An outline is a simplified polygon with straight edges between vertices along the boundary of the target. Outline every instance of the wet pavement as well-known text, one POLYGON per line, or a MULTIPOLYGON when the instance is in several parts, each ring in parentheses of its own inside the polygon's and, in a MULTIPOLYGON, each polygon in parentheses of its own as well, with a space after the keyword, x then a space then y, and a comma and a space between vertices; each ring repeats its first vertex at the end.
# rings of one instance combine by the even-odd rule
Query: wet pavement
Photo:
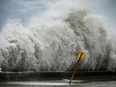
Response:
POLYGON ((56 80, 42 81, 35 81, 21 82, 4 82, 0 83, 0 87, 116 87, 116 81, 97 81, 83 80, 73 80, 71 84, 69 84, 69 80, 68 79, 64 79, 62 80, 56 80))

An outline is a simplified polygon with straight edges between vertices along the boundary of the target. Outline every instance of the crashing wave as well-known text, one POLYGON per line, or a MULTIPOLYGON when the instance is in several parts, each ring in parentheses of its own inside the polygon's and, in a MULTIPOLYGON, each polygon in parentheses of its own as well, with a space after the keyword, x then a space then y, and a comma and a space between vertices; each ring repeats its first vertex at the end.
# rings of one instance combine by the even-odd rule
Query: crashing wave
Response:
POLYGON ((18 20, 12 20, 8 21, 8 22, 2 30, 0 34, 1 38, 0 39, 1 40, 0 45, 0 68, 4 71, 63 71, 70 70, 71 67, 74 66, 77 60, 76 56, 78 52, 83 51, 86 53, 86 57, 80 62, 79 66, 79 70, 115 70, 116 68, 116 52, 115 45, 112 40, 109 40, 107 31, 100 19, 96 16, 92 15, 87 11, 82 9, 75 9, 68 11, 69 12, 65 15, 52 17, 53 18, 46 19, 46 18, 45 14, 42 18, 38 18, 36 22, 32 22, 33 26, 29 27, 28 28, 23 26, 18 20))

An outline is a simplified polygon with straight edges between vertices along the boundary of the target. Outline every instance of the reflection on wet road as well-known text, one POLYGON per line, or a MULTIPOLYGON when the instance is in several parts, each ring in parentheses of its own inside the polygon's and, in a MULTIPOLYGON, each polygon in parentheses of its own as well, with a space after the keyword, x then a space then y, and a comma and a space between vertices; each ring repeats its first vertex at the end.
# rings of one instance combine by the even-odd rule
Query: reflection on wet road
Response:
POLYGON ((31 82, 6 82, 0 83, 1 86, 0 87, 116 87, 116 81, 91 81, 77 80, 73 80, 70 86, 69 84, 69 80, 65 79, 63 80, 57 80, 53 81, 55 80, 47 81, 40 81, 36 82, 38 81, 34 82, 35 81, 31 82))

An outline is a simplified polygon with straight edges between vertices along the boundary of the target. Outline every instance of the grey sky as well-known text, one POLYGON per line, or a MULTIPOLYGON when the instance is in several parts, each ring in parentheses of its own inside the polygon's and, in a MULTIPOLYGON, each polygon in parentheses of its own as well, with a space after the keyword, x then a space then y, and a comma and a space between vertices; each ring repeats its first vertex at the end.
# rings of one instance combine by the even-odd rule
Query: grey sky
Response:
POLYGON ((38 15, 42 13, 45 9, 47 9, 48 4, 53 2, 53 0, 0 0, 0 28, 4 26, 5 22, 9 19, 19 19, 25 23, 28 19, 30 17, 34 15, 38 15))
MULTIPOLYGON (((16 19, 16 18, 21 20, 23 23, 27 23, 25 22, 28 21, 29 18, 34 15, 38 15, 42 13, 46 9, 49 7, 50 3, 54 3, 59 0, 0 0, 0 28, 2 28, 4 24, 5 24, 8 19, 16 19)), ((90 8, 92 11, 92 12, 96 14, 105 16, 111 25, 111 26, 115 26, 116 22, 116 8, 115 10, 116 6, 116 0, 89 0, 86 2, 85 3, 89 4, 90 8)))

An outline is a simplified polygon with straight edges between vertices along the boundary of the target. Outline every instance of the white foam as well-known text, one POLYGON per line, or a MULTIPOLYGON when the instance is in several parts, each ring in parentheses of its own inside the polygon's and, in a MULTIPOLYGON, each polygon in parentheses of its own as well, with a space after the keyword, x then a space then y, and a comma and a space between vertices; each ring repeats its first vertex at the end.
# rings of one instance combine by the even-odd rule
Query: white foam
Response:
MULTIPOLYGON (((67 85, 65 86, 69 85, 69 83, 57 82, 5 82, 1 84, 14 85, 21 85, 25 86, 23 85, 29 86, 27 85, 39 86, 39 85, 44 86, 42 85, 47 86, 63 86, 67 85)), ((75 85, 77 84, 71 83, 71 85, 75 85)))
POLYGON ((80 62, 80 64, 79 68, 82 70, 100 70, 98 69, 115 70, 116 68, 116 52, 115 43, 116 41, 112 40, 109 40, 106 29, 101 21, 98 16, 95 16, 88 12, 87 10, 79 8, 75 5, 76 3, 69 0, 67 1, 63 1, 59 2, 52 6, 42 15, 31 20, 27 27, 25 27, 17 20, 10 20, 3 29, 1 33, 0 34, 1 38, 0 39, 0 65, 2 69, 2 70, 13 71, 37 71, 41 70, 50 71, 64 71, 69 69, 69 67, 75 64, 77 60, 76 55, 77 52, 83 51, 87 54, 86 55, 85 59, 80 62))

